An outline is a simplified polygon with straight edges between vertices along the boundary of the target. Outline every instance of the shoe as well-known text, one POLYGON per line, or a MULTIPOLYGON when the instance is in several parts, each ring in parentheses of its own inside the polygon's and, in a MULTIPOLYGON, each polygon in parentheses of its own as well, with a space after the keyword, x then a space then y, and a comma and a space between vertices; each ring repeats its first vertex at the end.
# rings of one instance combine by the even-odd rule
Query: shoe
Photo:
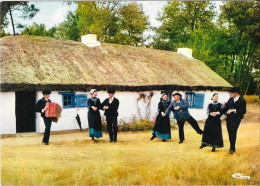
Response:
POLYGON ((181 140, 180 139, 179 144, 183 143, 183 140, 181 140))
POLYGON ((198 148, 201 149, 205 147, 205 146, 203 144, 198 148))
POLYGON ((93 140, 94 142, 98 142, 94 139, 93 140))
POLYGON ((114 140, 110 140, 110 143, 114 142, 112 141, 114 140))
POLYGON ((42 143, 45 143, 43 140, 42 143))
POLYGON ((161 141, 166 142, 166 140, 164 139, 161 141))
POLYGON ((233 154, 235 152, 233 150, 229 150, 229 154, 233 154))
POLYGON ((114 143, 118 142, 116 141, 118 140, 114 140, 114 143))
POLYGON ((157 136, 153 135, 150 140, 152 140, 157 136))
POLYGON ((211 151, 214 152, 216 151, 214 146, 211 151))
POLYGON ((43 143, 46 145, 49 145, 49 143, 47 142, 43 143))

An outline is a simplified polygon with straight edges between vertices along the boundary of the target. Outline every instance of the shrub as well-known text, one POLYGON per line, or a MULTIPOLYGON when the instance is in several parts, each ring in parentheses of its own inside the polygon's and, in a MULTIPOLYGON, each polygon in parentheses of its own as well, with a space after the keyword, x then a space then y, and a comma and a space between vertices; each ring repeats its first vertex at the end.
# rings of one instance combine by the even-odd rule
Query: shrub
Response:
POLYGON ((259 96, 257 95, 244 95, 244 99, 245 99, 247 103, 259 102, 259 96))
MULTIPOLYGON (((118 131, 124 131, 122 132, 129 131, 141 131, 152 130, 154 127, 155 122, 154 120, 150 121, 148 118, 144 119, 136 119, 134 116, 129 122, 125 122, 127 121, 121 119, 118 123, 118 131)), ((106 121, 102 118, 102 130, 107 132, 107 125, 106 121)), ((175 128, 175 125, 171 126, 173 128, 175 128)))

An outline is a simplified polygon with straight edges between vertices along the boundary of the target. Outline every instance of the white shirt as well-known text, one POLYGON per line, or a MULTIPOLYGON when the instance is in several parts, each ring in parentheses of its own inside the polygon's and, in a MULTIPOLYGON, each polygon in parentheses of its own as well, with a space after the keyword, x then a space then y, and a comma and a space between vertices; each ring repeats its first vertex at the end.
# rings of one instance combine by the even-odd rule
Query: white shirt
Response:
MULTIPOLYGON (((233 98, 234 100, 234 104, 239 98, 239 96, 233 98)), ((234 113, 236 113, 236 109, 232 109, 234 110, 234 113)))
POLYGON ((239 98, 239 96, 235 97, 234 98, 234 102, 236 102, 239 98))
POLYGON ((109 103, 111 104, 113 101, 114 97, 110 98, 109 99, 109 103))
MULTIPOLYGON (((44 111, 44 109, 42 109, 41 113, 45 112, 44 111)), ((44 98, 48 103, 48 98, 47 100, 44 96, 44 98)))

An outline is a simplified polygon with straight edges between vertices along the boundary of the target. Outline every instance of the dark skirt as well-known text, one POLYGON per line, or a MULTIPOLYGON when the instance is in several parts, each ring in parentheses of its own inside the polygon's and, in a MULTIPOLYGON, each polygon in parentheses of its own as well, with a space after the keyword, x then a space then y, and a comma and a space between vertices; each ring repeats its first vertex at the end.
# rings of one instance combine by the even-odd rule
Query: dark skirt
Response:
POLYGON ((98 138, 102 137, 102 126, 100 113, 99 111, 95 111, 89 110, 88 113, 88 117, 89 131, 89 135, 90 137, 94 136, 94 137, 98 138))
POLYGON ((219 148, 221 148, 224 146, 223 143, 222 129, 221 125, 221 121, 219 116, 215 117, 213 117, 209 116, 206 121, 204 128, 204 130, 202 140, 202 144, 208 146, 219 148))
POLYGON ((171 139, 171 135, 170 122, 169 116, 162 117, 161 113, 160 112, 156 118, 155 123, 155 124, 152 134, 157 136, 158 138, 163 139, 171 139))

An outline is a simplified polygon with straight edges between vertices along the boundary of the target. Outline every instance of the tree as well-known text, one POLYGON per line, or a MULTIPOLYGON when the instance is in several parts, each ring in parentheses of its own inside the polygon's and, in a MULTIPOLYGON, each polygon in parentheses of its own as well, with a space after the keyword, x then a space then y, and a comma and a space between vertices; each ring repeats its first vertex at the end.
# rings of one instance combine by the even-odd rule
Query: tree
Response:
POLYGON ((238 81, 234 84, 239 87, 242 95, 247 93, 249 88, 250 83, 254 79, 253 74, 253 70, 258 71, 259 65, 254 64, 259 62, 258 53, 260 46, 259 42, 260 38, 260 19, 259 17, 260 11, 259 7, 260 3, 256 1, 252 1, 238 2, 233 1, 231 2, 226 2, 221 8, 221 15, 219 21, 223 29, 227 29, 228 34, 228 38, 233 40, 234 45, 231 46, 232 53, 227 54, 231 62, 225 65, 229 66, 231 71, 234 70, 234 77, 238 81))
POLYGON ((169 1, 167 5, 164 7, 163 12, 157 19, 163 24, 157 29, 155 27, 156 35, 154 41, 152 45, 155 48, 166 49, 176 51, 178 47, 187 47, 187 42, 191 39, 191 35, 196 29, 201 28, 206 28, 212 25, 212 21, 215 15, 214 9, 215 7, 213 3, 208 1, 197 1, 193 2, 183 1, 169 1))
POLYGON ((92 1, 86 2, 80 1, 82 2, 78 2, 78 6, 77 13, 79 20, 78 18, 77 26, 81 35, 92 34, 96 34, 98 37, 100 41, 108 42, 112 42, 117 31, 118 27, 117 22, 117 18, 118 8, 120 4, 119 2, 104 2, 92 1))
POLYGON ((143 35, 145 30, 149 29, 149 24, 148 17, 144 15, 143 11, 142 6, 141 6, 134 2, 135 3, 130 3, 122 6, 119 8, 118 23, 119 27, 119 31, 116 36, 117 40, 116 42, 120 44, 137 46, 139 45, 143 45, 145 39, 143 35))
POLYGON ((73 12, 71 11, 67 13, 66 20, 60 24, 58 26, 56 30, 55 37, 72 40, 78 41, 80 38, 80 32, 77 25, 79 20, 79 18, 77 12, 73 12))
POLYGON ((23 28, 25 29, 21 32, 21 35, 28 35, 43 36, 54 37, 54 35, 56 31, 56 27, 52 27, 51 29, 47 30, 46 31, 46 26, 43 24, 39 24, 33 23, 33 25, 28 27, 23 28))
MULTIPOLYGON (((10 1, 4 1, 6 2, 1 2, 1 29, 5 28, 8 24, 6 15, 7 16, 8 14, 10 17, 14 35, 16 34, 15 30, 15 26, 14 22, 13 13, 15 11, 22 11, 22 15, 21 17, 25 19, 30 19, 34 17, 39 10, 40 9, 36 8, 34 4, 29 5, 28 2, 24 1, 16 1, 14 2, 10 1)), ((19 24, 17 24, 21 27, 23 25, 19 24)))
POLYGON ((78 2, 78 6, 77 13, 78 17, 77 26, 81 35, 90 34, 96 34, 100 41, 111 43, 115 43, 135 46, 139 45, 143 45, 145 39, 143 35, 144 31, 148 29, 149 26, 148 17, 143 14, 142 6, 136 3, 130 3, 108 2, 95 2, 78 2))

